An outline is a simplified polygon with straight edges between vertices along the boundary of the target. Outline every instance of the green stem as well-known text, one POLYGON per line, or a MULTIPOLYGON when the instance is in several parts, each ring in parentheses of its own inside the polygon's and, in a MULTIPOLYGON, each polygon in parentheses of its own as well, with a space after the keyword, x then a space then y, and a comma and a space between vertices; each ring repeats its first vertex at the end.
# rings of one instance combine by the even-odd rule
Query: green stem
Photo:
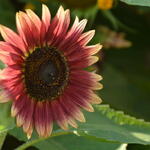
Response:
POLYGON ((16 150, 24 150, 30 146, 42 141, 46 140, 46 139, 58 136, 63 135, 69 134, 72 132, 56 132, 58 133, 54 133, 50 136, 45 138, 40 138, 33 140, 27 142, 15 149, 16 150))

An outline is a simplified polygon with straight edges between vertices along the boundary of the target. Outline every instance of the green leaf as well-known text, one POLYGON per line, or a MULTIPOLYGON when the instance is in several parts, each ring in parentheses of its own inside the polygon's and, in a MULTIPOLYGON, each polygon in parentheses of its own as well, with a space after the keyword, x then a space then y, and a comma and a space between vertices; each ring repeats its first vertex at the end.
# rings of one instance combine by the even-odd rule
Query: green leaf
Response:
POLYGON ((114 142, 127 143, 133 143, 146 144, 150 144, 150 123, 146 122, 143 121, 145 120, 140 120, 133 117, 127 116, 129 115, 124 115, 124 113, 120 111, 116 111, 112 109, 110 109, 108 105, 99 105, 101 106, 96 106, 95 113, 86 113, 87 122, 86 123, 80 124, 80 127, 78 131, 77 130, 78 134, 84 135, 90 137, 94 139, 98 139, 100 140, 104 139, 108 141, 114 142))
POLYGON ((6 103, 8 104, 0 104, 0 150, 2 146, 8 131, 14 127, 14 121, 10 116, 10 103, 6 103))
POLYGON ((121 0, 121 1, 126 3, 130 5, 134 5, 145 6, 150 6, 150 0, 121 0))
POLYGON ((10 115, 10 103, 6 103, 4 104, 0 104, 0 135, 6 132, 11 129, 15 126, 14 124, 14 120, 10 115))
MULTIPOLYGON (((150 123, 146 122, 143 120, 137 119, 128 115, 126 115, 122 112, 120 111, 116 111, 112 109, 107 105, 98 105, 95 107, 95 111, 94 113, 90 113, 86 112, 85 113, 87 119, 86 123, 80 123, 78 129, 70 129, 69 131, 55 130, 54 130, 52 135, 48 138, 54 138, 57 136, 63 135, 64 137, 62 138, 67 140, 67 136, 64 136, 64 135, 69 134, 73 133, 79 136, 83 136, 92 140, 99 142, 105 142, 117 144, 128 143, 149 144, 150 144, 150 123)), ((38 137, 34 135, 32 139, 23 145, 19 148, 16 150, 21 150, 28 147, 32 145, 34 145, 45 140, 47 140, 47 138, 38 138, 38 137)), ((22 140, 26 140, 25 136, 23 135, 22 137, 22 131, 16 130, 17 131, 13 130, 9 133, 11 134, 22 140)))
POLYGON ((5 68, 5 64, 1 61, 0 62, 0 69, 4 69, 5 68))
POLYGON ((126 148, 127 144, 120 144, 108 143, 96 141, 86 138, 80 136, 72 135, 67 135, 63 136, 55 137, 52 139, 48 139, 40 143, 38 143, 34 145, 36 147, 40 150, 49 150, 51 148, 53 150, 96 150, 100 149, 105 150, 126 150, 126 148))
POLYGON ((53 132, 52 136, 51 136, 47 138, 39 138, 34 134, 31 140, 29 140, 28 142, 26 137, 22 132, 20 128, 15 128, 9 132, 12 135, 16 137, 20 140, 23 141, 27 141, 26 143, 25 143, 17 148, 16 150, 23 150, 31 146, 35 146, 36 147, 40 150, 50 150, 48 149, 57 150, 96 150, 100 149, 105 150, 126 150, 126 148, 127 144, 113 143, 108 142, 104 142, 97 140, 85 137, 74 135, 69 132, 58 130, 53 132))

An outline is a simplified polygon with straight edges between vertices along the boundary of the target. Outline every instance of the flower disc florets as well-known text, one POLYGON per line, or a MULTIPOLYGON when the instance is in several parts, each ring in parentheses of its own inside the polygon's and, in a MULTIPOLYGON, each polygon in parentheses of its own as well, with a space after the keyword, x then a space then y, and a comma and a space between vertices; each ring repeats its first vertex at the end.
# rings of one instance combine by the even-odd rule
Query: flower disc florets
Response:
POLYGON ((44 47, 42 48, 37 48, 27 57, 25 61, 24 74, 25 83, 27 92, 32 98, 40 101, 45 100, 51 100, 55 99, 62 93, 64 89, 67 84, 69 72, 68 73, 68 68, 66 60, 62 53, 55 48, 44 47))

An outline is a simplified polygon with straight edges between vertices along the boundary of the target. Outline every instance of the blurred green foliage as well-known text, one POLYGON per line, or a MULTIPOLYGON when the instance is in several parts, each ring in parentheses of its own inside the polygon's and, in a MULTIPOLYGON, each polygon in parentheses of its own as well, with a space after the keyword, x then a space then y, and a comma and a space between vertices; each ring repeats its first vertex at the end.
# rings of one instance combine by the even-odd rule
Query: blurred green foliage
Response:
POLYGON ((13 6, 11 1, 7 0, 0 0, 0 24, 3 24, 12 28, 16 27, 15 26, 15 18, 14 20, 15 12, 15 8, 13 6))

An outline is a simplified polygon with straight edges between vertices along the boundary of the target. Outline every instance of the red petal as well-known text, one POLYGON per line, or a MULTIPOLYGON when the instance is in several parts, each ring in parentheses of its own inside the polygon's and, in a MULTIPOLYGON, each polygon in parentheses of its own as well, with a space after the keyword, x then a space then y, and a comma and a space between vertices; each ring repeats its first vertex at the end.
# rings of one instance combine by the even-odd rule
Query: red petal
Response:
POLYGON ((47 31, 50 25, 51 15, 49 10, 47 6, 43 4, 42 7, 42 20, 45 26, 46 30, 47 31))
POLYGON ((25 95, 21 94, 15 101, 14 99, 11 109, 11 116, 14 117, 21 111, 21 109, 25 107, 26 103, 26 101, 27 97, 25 95))
POLYGON ((0 51, 13 53, 17 55, 19 55, 23 56, 24 54, 23 53, 19 48, 15 47, 12 45, 6 42, 0 41, 0 51))
POLYGON ((77 16, 75 20, 75 21, 72 27, 68 32, 65 38, 60 44, 59 46, 58 46, 60 50, 65 51, 71 51, 72 48, 76 45, 77 41, 81 35, 81 34, 84 29, 87 22, 87 20, 83 20, 80 22, 79 23, 77 16))
POLYGON ((31 100, 26 96, 25 100, 24 98, 25 103, 23 108, 19 111, 16 117, 17 126, 19 126, 19 127, 23 125, 23 124, 27 122, 29 124, 31 121, 31 119, 29 118, 32 118, 33 105, 32 100, 31 100), (31 116, 32 117, 28 118, 26 117, 31 114, 31 116))
POLYGON ((23 73, 19 70, 15 70, 9 67, 8 67, 4 69, 0 72, 0 75, 1 79, 6 79, 6 78, 11 80, 12 79, 19 78, 22 74, 23 73))
POLYGON ((39 135, 39 136, 44 137, 46 137, 51 134, 52 128, 52 116, 51 112, 50 107, 48 109, 49 104, 48 104, 45 102, 37 102, 37 104, 35 110, 35 114, 34 118, 35 126, 36 130, 39 135))
POLYGON ((57 46, 58 46, 58 44, 62 42, 65 37, 67 33, 68 28, 70 23, 70 14, 69 10, 67 10, 63 13, 62 11, 63 16, 58 25, 57 31, 56 32, 54 36, 54 38, 52 44, 52 45, 57 46))
POLYGON ((69 62, 69 65, 71 70, 76 69, 82 69, 87 67, 90 66, 98 61, 98 57, 96 56, 90 56, 88 57, 82 58, 82 59, 69 62))
POLYGON ((68 126, 67 119, 63 110, 58 100, 54 100, 51 104, 52 112, 54 116, 54 119, 62 129, 67 130, 68 128, 68 126))
POLYGON ((67 93, 71 101, 76 105, 80 107, 85 109, 86 110, 90 112, 93 112, 94 110, 90 103, 89 104, 88 99, 91 97, 86 96, 88 95, 83 94, 83 91, 79 91, 78 88, 73 87, 75 86, 70 86, 68 89, 67 93))
POLYGON ((81 122, 85 122, 85 119, 83 114, 80 110, 80 108, 75 105, 74 104, 71 100, 67 94, 68 93, 64 93, 64 94, 61 99, 60 101, 63 109, 66 114, 66 116, 73 118, 74 118, 79 121, 81 122))
POLYGON ((93 37, 95 33, 95 30, 90 30, 92 31, 89 31, 85 33, 83 33, 80 37, 77 42, 81 45, 84 46, 88 44, 89 42, 89 40, 90 42, 93 37))
POLYGON ((70 80, 70 84, 74 86, 75 86, 85 89, 83 88, 95 90, 99 90, 103 88, 103 85, 101 83, 90 80, 82 79, 76 79, 78 78, 70 80))
POLYGON ((10 29, 4 26, 0 25, 0 29, 2 36, 6 42, 7 42, 13 45, 18 48, 24 52, 26 52, 26 46, 21 37, 14 32, 10 29))
POLYGON ((33 44, 36 44, 37 47, 40 43, 39 44, 40 40, 40 32, 36 26, 33 21, 30 17, 27 16, 29 15, 24 14, 26 13, 20 12, 21 15, 19 16, 22 16, 24 20, 25 20, 27 24, 30 29, 32 35, 35 43, 33 44))
POLYGON ((97 53, 102 47, 102 45, 98 44, 90 46, 85 46, 85 47, 77 45, 72 49, 73 51, 72 52, 70 51, 69 53, 65 53, 65 57, 66 56, 68 60, 73 61, 82 59, 86 57, 88 57, 97 53))
POLYGON ((26 12, 29 17, 33 22, 36 26, 38 30, 39 32, 41 28, 41 20, 40 19, 32 10, 28 9, 27 8, 26 12))
POLYGON ((85 83, 89 82, 93 82, 102 80, 102 76, 99 75, 95 73, 82 70, 76 70, 71 72, 70 73, 70 80, 75 79, 73 80, 78 80, 79 78, 79 81, 83 81, 85 83))
POLYGON ((58 10, 57 14, 56 15, 52 21, 48 31, 47 34, 47 40, 50 45, 54 40, 57 35, 58 30, 63 21, 64 17, 64 11, 63 7, 60 7, 58 10))
POLYGON ((17 98, 16 97, 20 95, 24 90, 25 89, 23 84, 20 78, 19 79, 17 78, 18 79, 4 80, 0 80, 0 83, 1 85, 4 89, 5 90, 7 91, 13 100, 17 98))
POLYGON ((50 107, 49 102, 45 102, 45 122, 46 120, 45 127, 45 135, 46 137, 51 135, 52 130, 53 126, 53 122, 52 113, 50 107))
POLYGON ((27 22, 27 21, 24 16, 25 16, 23 12, 20 12, 16 14, 16 23, 18 31, 20 35, 24 40, 28 46, 29 49, 34 47, 35 45, 35 43, 33 35, 31 30, 27 22))
POLYGON ((27 105, 28 107, 26 115, 24 125, 23 123, 23 128, 24 132, 28 133, 28 132, 30 128, 30 126, 33 122, 33 115, 34 111, 35 103, 33 100, 29 99, 29 104, 27 105))
POLYGON ((45 46, 46 44, 46 33, 47 33, 45 24, 42 22, 40 32, 40 42, 41 46, 45 46))

